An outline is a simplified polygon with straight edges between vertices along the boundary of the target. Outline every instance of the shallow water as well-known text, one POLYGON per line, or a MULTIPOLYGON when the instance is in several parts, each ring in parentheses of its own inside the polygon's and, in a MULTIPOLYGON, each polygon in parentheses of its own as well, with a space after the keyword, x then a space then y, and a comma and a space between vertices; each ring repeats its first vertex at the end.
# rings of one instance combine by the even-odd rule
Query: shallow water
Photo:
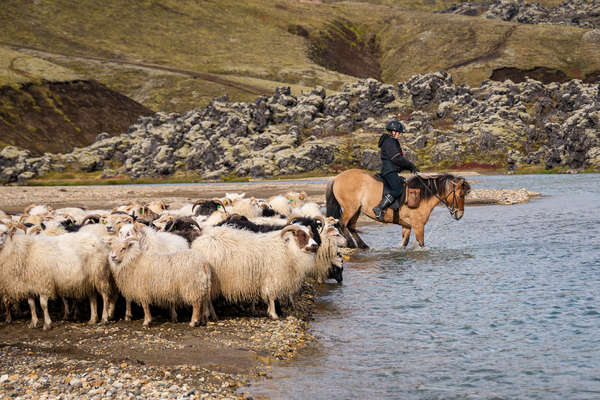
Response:
POLYGON ((526 188, 546 195, 528 203, 510 206, 467 206, 463 220, 453 221, 444 208, 437 207, 426 226, 425 249, 418 248, 413 236, 407 249, 400 249, 401 230, 398 226, 363 225, 363 237, 374 249, 354 256, 351 262, 346 262, 343 285, 327 284, 321 291, 311 329, 319 341, 302 359, 274 367, 270 378, 243 390, 277 399, 348 399, 383 398, 422 399, 600 399, 600 174, 473 177, 472 188, 526 188))

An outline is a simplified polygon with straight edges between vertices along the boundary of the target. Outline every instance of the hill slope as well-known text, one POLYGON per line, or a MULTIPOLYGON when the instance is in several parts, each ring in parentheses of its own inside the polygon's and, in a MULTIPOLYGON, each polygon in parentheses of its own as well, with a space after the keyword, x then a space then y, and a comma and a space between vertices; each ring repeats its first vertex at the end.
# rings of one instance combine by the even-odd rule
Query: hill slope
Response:
MULTIPOLYGON (((127 3, 111 0, 100 3, 90 0, 50 0, 24 3, 17 0, 6 0, 0 12, 0 22, 5 27, 0 33, 0 42, 18 46, 32 46, 46 53, 37 55, 87 76, 93 76, 107 86, 118 90, 156 111, 183 111, 207 105, 211 98, 226 93, 234 100, 251 101, 258 93, 245 90, 244 84, 271 94, 276 86, 290 85, 295 93, 320 85, 335 91, 358 77, 372 77, 394 84, 418 73, 448 70, 458 83, 477 85, 493 76, 495 71, 513 68, 513 75, 537 68, 560 72, 565 79, 586 77, 600 71, 600 42, 585 36, 589 31, 580 28, 549 25, 525 25, 457 15, 434 14, 422 10, 441 10, 451 5, 453 1, 392 1, 319 3, 287 0, 238 2, 231 0, 218 1, 168 0, 127 3), (198 73, 195 77, 174 72, 144 68, 148 64, 198 73), (347 65, 358 60, 362 61, 348 70, 347 65), (208 79, 200 73, 208 74, 219 79, 208 79)), ((553 6, 556 1, 541 2, 546 6, 553 6)))

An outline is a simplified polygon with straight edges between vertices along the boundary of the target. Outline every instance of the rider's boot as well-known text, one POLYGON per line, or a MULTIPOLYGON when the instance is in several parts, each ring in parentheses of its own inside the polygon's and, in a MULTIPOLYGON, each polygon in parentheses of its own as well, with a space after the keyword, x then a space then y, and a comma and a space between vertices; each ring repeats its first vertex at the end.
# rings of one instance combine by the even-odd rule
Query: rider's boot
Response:
POLYGON ((384 222, 384 213, 387 208, 393 203, 395 199, 392 195, 388 193, 383 197, 381 201, 377 206, 373 208, 373 212, 375 215, 377 220, 381 222, 384 222))

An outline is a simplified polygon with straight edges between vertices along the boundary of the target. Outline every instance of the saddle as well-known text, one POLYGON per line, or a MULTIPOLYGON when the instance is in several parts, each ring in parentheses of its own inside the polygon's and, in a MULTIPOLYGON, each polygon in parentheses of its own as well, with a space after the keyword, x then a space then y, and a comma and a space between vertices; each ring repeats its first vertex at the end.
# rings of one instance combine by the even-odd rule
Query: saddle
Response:
MULTIPOLYGON (((388 207, 395 211, 399 210, 401 208, 402 204, 406 204, 409 208, 417 208, 420 202, 420 189, 416 188, 409 188, 407 184, 405 184, 404 199, 396 198, 394 202, 388 207)), ((381 173, 377 172, 374 176, 374 178, 383 183, 382 199, 386 194, 391 193, 391 188, 388 186, 381 173)))

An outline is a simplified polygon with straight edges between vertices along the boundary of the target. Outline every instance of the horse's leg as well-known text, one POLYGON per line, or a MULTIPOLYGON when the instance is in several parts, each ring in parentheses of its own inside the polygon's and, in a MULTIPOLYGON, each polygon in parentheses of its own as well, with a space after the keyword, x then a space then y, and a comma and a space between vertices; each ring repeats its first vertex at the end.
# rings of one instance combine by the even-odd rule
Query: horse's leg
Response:
POLYGON ((415 237, 418 242, 420 246, 420 247, 424 247, 424 224, 420 224, 413 227, 415 233, 415 237))
POLYGON ((362 239, 358 234, 358 233, 355 227, 358 219, 360 215, 360 206, 359 208, 355 214, 353 215, 348 224, 348 228, 357 245, 360 249, 369 249, 369 247, 362 239))
POLYGON ((353 228, 351 224, 353 219, 355 224, 357 217, 353 218, 360 213, 360 207, 353 212, 348 209, 344 209, 343 213, 340 219, 341 234, 343 235, 347 242, 347 246, 350 248, 355 248, 359 245, 357 241, 356 243, 354 237, 351 231, 353 228))
POLYGON ((408 245, 410 238, 411 228, 403 227, 402 228, 402 240, 401 245, 402 247, 406 247, 408 245))
POLYGON ((342 236, 346 239, 346 243, 348 248, 356 248, 357 246, 350 231, 344 223, 340 223, 341 232, 342 236))

